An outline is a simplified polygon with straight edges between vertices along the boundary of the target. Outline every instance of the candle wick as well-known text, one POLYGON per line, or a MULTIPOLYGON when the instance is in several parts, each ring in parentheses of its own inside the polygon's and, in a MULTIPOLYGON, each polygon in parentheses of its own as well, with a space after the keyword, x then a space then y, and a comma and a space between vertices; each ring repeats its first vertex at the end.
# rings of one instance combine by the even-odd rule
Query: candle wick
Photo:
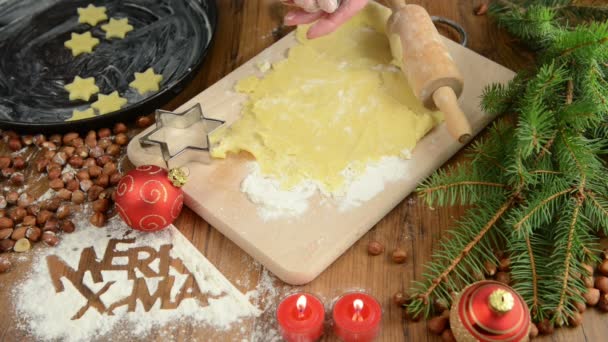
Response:
POLYGON ((364 302, 359 299, 358 299, 353 302, 354 309, 355 311, 353 316, 352 317, 352 321, 356 321, 361 322, 363 321, 363 318, 361 312, 363 308, 364 304, 362 303, 364 302))

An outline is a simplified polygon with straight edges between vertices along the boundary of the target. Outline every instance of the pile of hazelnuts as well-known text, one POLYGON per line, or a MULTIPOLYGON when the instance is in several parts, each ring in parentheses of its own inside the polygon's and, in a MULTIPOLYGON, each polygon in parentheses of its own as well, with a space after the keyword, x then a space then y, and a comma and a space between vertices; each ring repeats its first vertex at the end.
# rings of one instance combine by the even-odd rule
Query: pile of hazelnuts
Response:
MULTIPOLYGON (((0 192, 0 253, 15 252, 24 252, 30 249, 33 244, 40 241, 49 246, 55 246, 60 242, 61 234, 74 232, 78 223, 71 219, 72 215, 78 212, 88 216, 88 222, 97 227, 103 227, 109 217, 115 215, 113 202, 115 194, 115 188, 122 176, 121 168, 119 164, 129 141, 127 125, 118 122, 112 129, 106 128, 89 131, 84 137, 75 132, 46 136, 42 134, 32 135, 19 135, 12 131, 5 131, 1 133, 3 149, 12 151, 0 156, 0 180, 4 190, 0 192), (47 189, 49 194, 42 199, 40 197, 47 189)), ((8 259, 0 255, 0 273, 8 271, 11 265, 8 259)), ((149 117, 140 117, 136 122, 137 127, 144 128, 153 123, 149 117)))

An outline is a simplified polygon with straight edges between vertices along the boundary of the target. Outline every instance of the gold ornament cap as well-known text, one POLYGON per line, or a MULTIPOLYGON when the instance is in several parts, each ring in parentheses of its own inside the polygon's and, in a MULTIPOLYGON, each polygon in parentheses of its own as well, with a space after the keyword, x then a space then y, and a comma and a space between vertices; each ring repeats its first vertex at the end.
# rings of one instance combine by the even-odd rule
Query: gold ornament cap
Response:
POLYGON ((506 313, 512 310, 514 306, 514 300, 515 300, 513 296, 510 292, 503 289, 495 289, 490 295, 488 300, 491 308, 495 311, 499 313, 506 313))

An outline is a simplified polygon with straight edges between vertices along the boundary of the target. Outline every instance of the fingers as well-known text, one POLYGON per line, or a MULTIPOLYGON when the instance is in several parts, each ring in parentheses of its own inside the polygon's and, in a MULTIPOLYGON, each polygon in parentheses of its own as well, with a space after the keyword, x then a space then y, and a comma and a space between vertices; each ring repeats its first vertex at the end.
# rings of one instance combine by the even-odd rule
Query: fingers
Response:
POLYGON ((293 0, 295 4, 305 11, 310 13, 317 12, 320 10, 320 9, 317 3, 317 0, 293 0))
POLYGON ((353 16, 367 4, 367 0, 344 0, 341 6, 333 13, 320 18, 308 31, 307 36, 310 40, 331 33, 353 16))
POLYGON ((313 13, 309 13, 305 11, 301 10, 293 10, 288 12, 284 19, 284 24, 288 26, 292 26, 311 23, 317 20, 322 17, 324 13, 320 11, 313 13))
POLYGON ((327 13, 333 13, 338 9, 339 5, 339 1, 337 0, 317 0, 318 5, 322 11, 323 11, 327 13))

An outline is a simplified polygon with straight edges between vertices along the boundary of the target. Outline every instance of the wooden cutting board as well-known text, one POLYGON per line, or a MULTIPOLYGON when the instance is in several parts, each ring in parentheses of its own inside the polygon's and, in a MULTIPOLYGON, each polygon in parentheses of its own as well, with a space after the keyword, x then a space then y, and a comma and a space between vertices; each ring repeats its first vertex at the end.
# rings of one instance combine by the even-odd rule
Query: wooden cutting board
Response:
MULTIPOLYGON (((419 142, 413 153, 412 161, 415 166, 406 178, 386 185, 385 190, 356 209, 342 212, 327 204, 321 205, 321 196, 313 197, 308 211, 300 217, 270 221, 264 221, 258 214, 256 208, 239 189, 241 182, 247 174, 247 156, 232 156, 225 160, 217 160, 210 164, 192 163, 186 165, 190 171, 190 180, 184 188, 186 204, 193 210, 286 283, 297 285, 308 283, 316 277, 391 210, 415 189, 418 184, 437 169, 463 146, 451 139, 444 124, 435 128, 419 142)), ((246 96, 232 91, 238 80, 251 75, 263 76, 256 65, 261 62, 273 62, 285 58, 288 49, 297 44, 294 31, 180 107, 175 112, 184 111, 199 102, 207 117, 225 120, 229 125, 237 119, 246 96)), ((507 82, 514 76, 513 72, 445 38, 446 44, 465 78, 465 90, 460 99, 461 106, 471 121, 475 134, 479 133, 493 118, 480 112, 479 103, 484 85, 495 82, 507 82)), ((161 166, 165 165, 157 149, 144 149, 139 144, 139 138, 154 128, 149 128, 133 139, 128 147, 128 156, 135 165, 153 164, 161 166)))

